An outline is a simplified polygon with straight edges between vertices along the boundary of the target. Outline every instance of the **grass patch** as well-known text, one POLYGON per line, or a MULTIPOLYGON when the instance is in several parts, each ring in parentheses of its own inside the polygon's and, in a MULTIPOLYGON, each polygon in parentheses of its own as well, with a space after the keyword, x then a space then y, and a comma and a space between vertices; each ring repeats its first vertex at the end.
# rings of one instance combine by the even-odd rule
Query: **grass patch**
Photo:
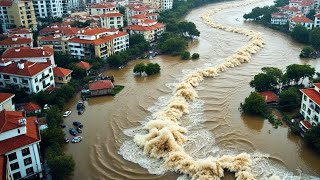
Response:
POLYGON ((115 85, 113 89, 113 93, 112 91, 111 95, 114 96, 119 93, 122 89, 124 89, 125 86, 119 85, 115 85))

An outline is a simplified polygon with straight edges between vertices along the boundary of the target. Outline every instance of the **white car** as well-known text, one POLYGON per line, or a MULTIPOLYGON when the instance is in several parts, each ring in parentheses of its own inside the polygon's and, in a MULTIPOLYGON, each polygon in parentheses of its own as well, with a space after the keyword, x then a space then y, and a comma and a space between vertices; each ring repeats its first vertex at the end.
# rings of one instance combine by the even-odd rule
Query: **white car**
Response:
POLYGON ((44 110, 48 110, 50 108, 48 104, 45 104, 43 108, 44 110))
POLYGON ((77 143, 81 141, 82 139, 82 137, 81 136, 77 136, 73 138, 71 142, 73 143, 77 143))
POLYGON ((67 117, 73 112, 71 111, 66 111, 63 115, 63 117, 67 117))

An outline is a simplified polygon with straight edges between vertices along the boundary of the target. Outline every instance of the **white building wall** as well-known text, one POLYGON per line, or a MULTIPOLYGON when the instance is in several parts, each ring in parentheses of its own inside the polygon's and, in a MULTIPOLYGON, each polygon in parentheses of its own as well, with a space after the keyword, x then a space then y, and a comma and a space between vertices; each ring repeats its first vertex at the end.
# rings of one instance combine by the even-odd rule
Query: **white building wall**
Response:
POLYGON ((52 55, 48 57, 38 57, 22 58, 8 58, 12 61, 13 61, 17 62, 21 60, 27 60, 31 62, 42 63, 46 63, 48 58, 49 58, 49 59, 51 63, 51 65, 55 66, 54 55, 52 55))
POLYGON ((302 100, 300 109, 300 113, 303 115, 305 119, 309 121, 311 125, 315 126, 319 123, 320 119, 320 106, 318 105, 314 102, 307 96, 304 94, 303 93, 302 100))
POLYGON ((8 153, 5 155, 7 156, 12 153, 16 153, 17 159, 11 161, 10 162, 8 158, 9 172, 10 173, 9 175, 13 180, 13 174, 21 172, 20 173, 22 178, 25 177, 35 174, 40 173, 42 170, 40 160, 39 150, 38 147, 38 143, 34 143, 15 150, 8 153), (22 151, 22 150, 26 148, 29 148, 30 154, 23 156, 22 151), (26 171, 28 168, 32 168, 34 172, 33 174, 27 175, 26 171), (14 163, 18 163, 19 167, 18 169, 12 170, 11 167, 14 163), (25 165, 24 160, 28 158, 31 158, 31 163, 27 165, 25 165))
POLYGON ((9 7, 5 6, 0 6, 0 20, 1 28, 5 31, 7 31, 8 28, 9 30, 11 25, 8 13, 9 9, 9 7))
POLYGON ((26 126, 22 126, 16 129, 13 129, 8 131, 2 132, 0 135, 0 141, 1 141, 14 137, 24 134, 26 134, 26 126))
POLYGON ((46 18, 50 17, 53 18, 57 18, 62 17, 63 13, 63 7, 62 0, 33 0, 35 11, 36 17, 39 18, 46 18))
POLYGON ((315 18, 314 23, 314 27, 317 28, 318 27, 319 29, 320 25, 320 18, 316 17, 315 18))
POLYGON ((14 107, 12 100, 12 98, 10 98, 0 104, 0 111, 4 110, 4 109, 8 111, 14 111, 15 110, 14 107))
POLYGON ((121 52, 126 50, 129 46, 129 35, 124 35, 126 36, 121 36, 113 39, 113 45, 114 43, 113 49, 114 47, 113 52, 113 53, 117 52, 121 52))

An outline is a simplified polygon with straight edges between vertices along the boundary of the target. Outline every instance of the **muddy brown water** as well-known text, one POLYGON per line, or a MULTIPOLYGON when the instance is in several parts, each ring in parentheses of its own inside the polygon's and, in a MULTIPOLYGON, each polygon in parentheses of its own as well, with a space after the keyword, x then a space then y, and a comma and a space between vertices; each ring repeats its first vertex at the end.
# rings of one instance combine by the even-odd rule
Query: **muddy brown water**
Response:
MULTIPOLYGON (((210 28, 198 16, 219 4, 212 4, 192 11, 184 18, 196 24, 201 33, 199 40, 191 45, 189 49, 191 53, 196 52, 200 54, 200 59, 196 61, 183 61, 177 57, 159 56, 151 60, 135 60, 120 70, 108 70, 104 75, 114 75, 116 84, 120 84, 126 87, 115 97, 108 96, 92 98, 86 102, 87 107, 85 113, 79 117, 76 113, 75 105, 79 99, 79 95, 66 106, 74 112, 65 120, 67 128, 72 126, 72 120, 80 120, 84 126, 82 135, 84 139, 80 144, 67 144, 67 152, 73 155, 76 162, 76 168, 72 179, 177 179, 178 175, 171 172, 159 175, 153 175, 136 163, 124 159, 119 153, 120 148, 130 151, 132 146, 123 147, 124 142, 132 140, 132 137, 128 137, 124 132, 133 128, 141 126, 146 117, 150 116, 152 111, 160 106, 172 92, 172 86, 191 70, 211 66, 223 61, 226 57, 236 52, 238 48, 246 44, 249 40, 245 36, 210 28), (134 65, 141 62, 157 62, 161 67, 161 73, 150 77, 135 77, 132 72, 134 65)), ((208 138, 206 146, 192 153, 197 157, 206 157, 210 150, 218 148, 219 152, 237 152, 260 153, 269 156, 270 164, 261 166, 270 168, 265 171, 275 170, 279 166, 286 169, 280 173, 297 174, 300 170, 304 173, 320 177, 320 156, 305 146, 300 138, 288 132, 286 125, 275 130, 268 122, 260 118, 241 115, 238 109, 239 105, 252 90, 248 84, 255 74, 259 73, 261 68, 267 66, 273 66, 283 69, 291 63, 310 64, 319 71, 319 60, 302 60, 298 57, 302 45, 294 43, 289 37, 280 33, 249 22, 244 22, 241 16, 256 6, 270 5, 273 1, 266 1, 261 3, 238 8, 227 9, 211 17, 220 23, 262 32, 266 43, 265 47, 252 57, 251 62, 243 64, 238 67, 223 72, 215 78, 206 78, 198 88, 199 97, 197 102, 191 106, 191 113, 184 119, 196 120, 200 119, 201 123, 197 126, 191 128, 191 132, 199 132, 205 129, 212 135, 213 139, 208 138), (193 112, 192 107, 196 108, 193 112)), ((206 138, 205 135, 194 140, 201 143, 206 138)), ((142 159, 139 164, 147 164, 148 159, 142 159)), ((226 179, 233 179, 228 175, 226 179)), ((68 138, 72 138, 67 132, 68 138)))

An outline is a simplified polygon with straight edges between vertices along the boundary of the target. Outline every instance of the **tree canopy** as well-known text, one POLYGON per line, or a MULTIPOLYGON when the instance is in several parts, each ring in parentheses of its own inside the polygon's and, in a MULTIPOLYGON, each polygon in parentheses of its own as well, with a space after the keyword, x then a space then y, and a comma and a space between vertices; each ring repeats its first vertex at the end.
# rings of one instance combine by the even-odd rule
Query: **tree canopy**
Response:
POLYGON ((316 150, 318 152, 320 152, 320 124, 319 124, 315 127, 314 127, 308 131, 306 133, 304 136, 304 142, 309 146, 316 150))
POLYGON ((318 28, 314 28, 310 33, 309 40, 310 43, 315 49, 319 49, 320 47, 320 29, 318 28))
POLYGON ((256 75, 255 75, 253 80, 250 82, 250 86, 254 88, 255 88, 255 90, 259 92, 262 91, 266 91, 275 89, 278 83, 277 84, 277 79, 273 76, 269 74, 264 73, 260 73, 256 75))
POLYGON ((252 92, 245 100, 243 104, 241 102, 240 107, 242 111, 243 112, 249 114, 256 115, 260 115, 264 116, 268 111, 267 106, 264 100, 264 98, 257 93, 256 92, 252 92))
POLYGON ((282 91, 279 95, 279 104, 280 108, 286 111, 289 111, 299 107, 300 106, 301 98, 301 94, 298 88, 294 87, 290 87, 289 89, 285 90, 282 91))
POLYGON ((144 63, 138 63, 140 64, 136 64, 134 67, 133 72, 135 73, 139 73, 140 75, 145 71, 146 67, 144 63))
POLYGON ((305 65, 293 64, 288 66, 287 66, 286 70, 286 74, 289 80, 293 82, 295 84, 301 84, 305 78, 307 78, 312 79, 312 78, 315 73, 315 68, 313 68, 309 65, 305 65))
POLYGON ((155 63, 148 63, 145 69, 146 74, 149 75, 155 74, 160 72, 161 69, 159 64, 155 63))
POLYGON ((295 27, 294 27, 291 33, 291 37, 295 40, 301 43, 304 43, 305 44, 309 42, 309 31, 303 26, 299 25, 295 27))

